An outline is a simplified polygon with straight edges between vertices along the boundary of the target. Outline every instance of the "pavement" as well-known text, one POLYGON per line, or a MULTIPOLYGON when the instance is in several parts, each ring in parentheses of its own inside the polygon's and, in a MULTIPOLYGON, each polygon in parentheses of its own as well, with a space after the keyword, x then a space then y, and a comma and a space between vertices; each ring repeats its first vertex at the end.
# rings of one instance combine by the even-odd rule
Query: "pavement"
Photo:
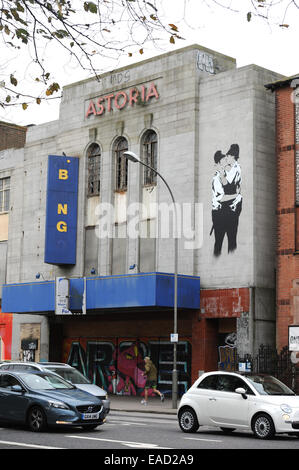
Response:
POLYGON ((160 397, 148 397, 148 403, 146 406, 140 403, 143 397, 137 396, 127 396, 115 395, 109 394, 110 404, 110 409, 113 411, 136 412, 156 413, 177 416, 177 408, 173 408, 171 398, 165 398, 164 402, 161 402, 160 397))

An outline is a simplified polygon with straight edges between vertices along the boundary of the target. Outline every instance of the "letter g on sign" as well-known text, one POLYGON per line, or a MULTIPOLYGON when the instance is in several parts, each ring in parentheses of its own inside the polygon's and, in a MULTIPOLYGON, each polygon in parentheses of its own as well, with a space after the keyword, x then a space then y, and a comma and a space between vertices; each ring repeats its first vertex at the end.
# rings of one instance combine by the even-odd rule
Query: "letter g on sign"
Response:
POLYGON ((56 226, 57 230, 60 232, 67 232, 67 226, 66 222, 62 221, 59 221, 56 226))

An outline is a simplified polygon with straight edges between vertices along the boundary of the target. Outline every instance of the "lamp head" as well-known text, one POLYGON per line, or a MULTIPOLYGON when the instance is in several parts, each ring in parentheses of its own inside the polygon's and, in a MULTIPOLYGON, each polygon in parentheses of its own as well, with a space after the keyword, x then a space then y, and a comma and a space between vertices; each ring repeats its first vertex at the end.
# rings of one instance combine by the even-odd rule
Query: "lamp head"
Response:
POLYGON ((135 163, 136 162, 140 162, 140 161, 137 155, 134 153, 130 151, 125 151, 123 154, 127 159, 135 163))

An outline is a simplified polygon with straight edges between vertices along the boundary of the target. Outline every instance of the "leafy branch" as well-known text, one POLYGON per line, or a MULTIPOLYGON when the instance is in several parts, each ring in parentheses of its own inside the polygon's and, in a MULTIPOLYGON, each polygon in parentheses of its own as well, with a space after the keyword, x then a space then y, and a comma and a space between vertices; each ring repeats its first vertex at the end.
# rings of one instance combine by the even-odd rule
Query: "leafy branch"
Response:
MULTIPOLYGON (((38 93, 27 93, 22 87, 20 72, 10 71, 5 66, 5 73, 0 74, 0 106, 4 107, 21 104, 23 109, 27 109, 29 103, 34 102, 38 104, 45 99, 60 97, 61 86, 55 78, 54 72, 45 58, 45 50, 51 45, 55 45, 57 53, 61 52, 65 54, 66 60, 71 60, 80 68, 87 73, 99 78, 99 73, 103 72, 101 59, 106 58, 117 62, 122 54, 128 54, 129 58, 136 54, 143 54, 145 45, 150 42, 156 44, 166 36, 173 45, 177 39, 181 39, 177 26, 173 24, 166 24, 161 20, 158 5, 161 0, 102 0, 92 1, 70 0, 1 0, 0 7, 0 39, 8 51, 13 50, 20 54, 30 52, 32 60, 27 66, 32 84, 38 85, 38 93)), ((4 64, 0 64, 0 70, 4 68, 4 64)))

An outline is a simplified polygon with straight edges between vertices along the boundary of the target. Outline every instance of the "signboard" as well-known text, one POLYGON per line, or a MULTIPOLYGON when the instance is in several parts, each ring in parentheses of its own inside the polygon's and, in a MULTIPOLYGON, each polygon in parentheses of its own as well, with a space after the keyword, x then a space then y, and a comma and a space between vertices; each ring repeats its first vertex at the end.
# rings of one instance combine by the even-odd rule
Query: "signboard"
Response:
POLYGON ((170 336, 170 340, 173 344, 174 343, 178 342, 178 334, 176 333, 172 333, 170 336))
POLYGON ((72 265, 76 264, 77 217, 78 191, 78 179, 79 159, 74 157, 50 155, 48 158, 48 171, 47 190, 46 213, 45 257, 44 258, 45 263, 56 264, 67 264, 72 265))
POLYGON ((289 351, 298 352, 299 352, 299 325, 292 325, 288 327, 289 331, 288 332, 288 337, 289 351))
POLYGON ((238 364, 238 368, 239 372, 251 372, 251 363, 248 361, 244 362, 239 362, 238 364))
POLYGON ((69 301, 70 297, 69 292, 69 279, 68 279, 64 277, 58 277, 56 278, 55 289, 55 314, 58 315, 71 315, 72 313, 69 309, 69 301))
POLYGON ((85 108, 87 104, 87 108, 85 111, 85 117, 86 119, 92 116, 103 116, 115 111, 120 110, 128 106, 132 107, 139 104, 146 105, 153 99, 158 100, 159 95, 156 83, 148 83, 150 84, 142 85, 139 87, 135 86, 127 90, 120 90, 116 92, 106 94, 96 97, 85 103, 85 108))

